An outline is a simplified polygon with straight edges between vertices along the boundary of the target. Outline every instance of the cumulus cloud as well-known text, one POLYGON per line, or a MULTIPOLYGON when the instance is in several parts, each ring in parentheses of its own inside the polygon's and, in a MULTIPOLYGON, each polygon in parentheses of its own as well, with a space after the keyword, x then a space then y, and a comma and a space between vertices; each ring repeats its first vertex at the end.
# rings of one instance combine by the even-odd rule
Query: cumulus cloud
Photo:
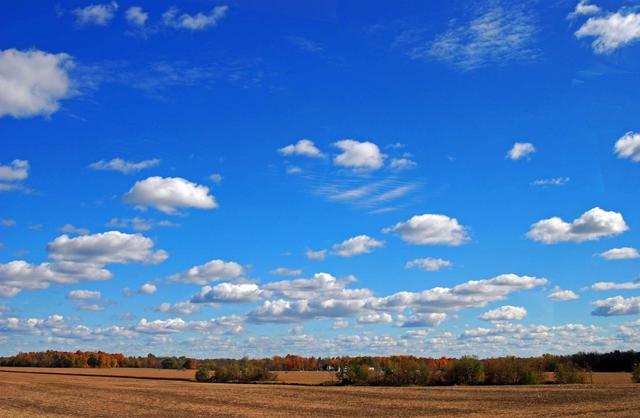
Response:
POLYGON ((104 26, 108 25, 114 16, 118 8, 118 4, 114 1, 110 3, 100 4, 92 4, 85 7, 73 9, 72 12, 76 17, 76 23, 81 26, 93 24, 93 25, 104 26))
POLYGON ((518 160, 526 157, 535 152, 536 150, 533 144, 529 143, 524 143, 516 142, 511 149, 507 152, 507 157, 512 160, 518 160))
POLYGON ((151 159, 138 162, 128 161, 119 158, 115 158, 109 161, 101 160, 90 164, 89 167, 96 170, 111 171, 117 171, 126 174, 137 172, 147 168, 158 166, 160 163, 160 159, 151 159))
POLYGON ((0 296, 7 297, 13 297, 22 290, 35 290, 47 288, 51 283, 62 284, 69 284, 76 283, 82 280, 106 280, 111 278, 111 273, 107 270, 98 265, 92 264, 69 262, 64 261, 52 263, 30 264, 25 261, 20 260, 16 260, 5 264, 0 264, 0 296))
POLYGON ((579 16, 592 15, 597 14, 601 11, 600 7, 594 4, 590 4, 587 0, 581 0, 575 7, 574 11, 568 15, 568 18, 573 18, 579 16))
POLYGON ((315 250, 307 249, 305 252, 305 257, 308 259, 313 260, 320 261, 325 259, 327 255, 327 250, 315 250))
POLYGON ((570 177, 555 177, 557 178, 540 179, 534 180, 531 184, 531 185, 536 186, 562 186, 566 184, 570 181, 570 177))
POLYGON ((339 244, 335 244, 332 248, 332 254, 342 257, 351 257, 357 255, 372 253, 377 248, 383 247, 384 243, 376 240, 366 235, 360 235, 348 239, 339 244))
POLYGON ((14 49, 7 49, 0 52, 0 117, 7 115, 17 118, 21 118, 41 115, 48 116, 60 109, 60 101, 71 96, 73 92, 72 81, 69 75, 69 71, 74 65, 73 61, 69 55, 63 53, 53 54, 36 49, 21 51, 14 49))
POLYGON ((340 149, 342 152, 334 158, 334 164, 339 166, 363 170, 376 170, 383 166, 386 155, 382 153, 376 144, 369 142, 361 142, 349 139, 345 139, 334 143, 333 146, 340 149))
POLYGON ((178 209, 185 208, 211 209, 219 207, 214 196, 209 194, 209 188, 203 185, 199 185, 188 181, 182 178, 166 178, 155 176, 136 182, 134 185, 124 196, 125 202, 133 204, 142 209, 151 206, 164 213, 174 215, 179 213, 178 209))
POLYGON ((162 250, 153 251, 154 244, 152 240, 140 234, 128 234, 117 231, 110 231, 102 233, 80 236, 72 238, 65 234, 58 237, 46 246, 50 257, 56 260, 98 264, 124 264, 132 262, 141 262, 151 264, 159 263, 167 259, 168 255, 166 251, 162 250))
POLYGON ((409 316, 399 315, 396 322, 396 326, 403 328, 426 327, 436 327, 440 325, 447 318, 447 314, 443 313, 420 313, 409 316))
POLYGON ((269 272, 273 275, 284 276, 299 276, 303 274, 303 270, 301 269, 292 269, 284 267, 279 267, 269 272))
POLYGON ((475 12, 471 19, 463 21, 451 20, 447 30, 440 34, 430 43, 426 45, 406 41, 415 38, 415 34, 405 33, 395 42, 400 45, 408 44, 409 48, 408 53, 410 58, 418 60, 434 59, 451 64, 463 71, 469 71, 491 65, 502 65, 513 62, 524 61, 531 61, 540 54, 534 45, 537 28, 535 21, 530 11, 513 4, 506 4, 501 1, 491 1, 488 6, 475 8, 475 12))
POLYGON ((613 282, 597 282, 592 285, 591 289, 596 291, 619 290, 629 290, 640 289, 640 280, 635 280, 637 281, 617 283, 613 282))
POLYGON ((452 263, 450 261, 439 258, 422 258, 409 261, 405 264, 405 268, 419 268, 423 270, 432 272, 437 271, 443 268, 452 266, 452 263))
POLYGON ((226 16, 228 9, 228 5, 221 5, 215 7, 207 13, 198 12, 197 14, 193 15, 182 13, 176 7, 172 7, 162 14, 162 19, 164 24, 169 27, 177 29, 183 29, 193 31, 203 30, 208 28, 217 26, 218 22, 226 16))
POLYGON ((596 207, 584 213, 578 218, 569 223, 558 217, 554 217, 541 220, 532 225, 530 231, 526 234, 530 239, 547 244, 553 244, 561 242, 581 242, 595 240, 605 237, 615 236, 625 232, 629 229, 621 213, 610 211, 606 211, 598 207, 596 207))
POLYGON ((592 43, 593 51, 597 54, 608 54, 621 47, 623 47, 640 39, 640 14, 621 10, 615 13, 610 13, 604 16, 597 16, 589 18, 575 33, 576 38, 592 37, 595 38, 592 43))
POLYGON ((145 283, 140 287, 139 292, 141 294, 151 295, 157 292, 157 286, 151 283, 145 283))
POLYGON ((389 168, 396 170, 404 170, 414 168, 418 165, 417 164, 416 162, 410 159, 406 158, 392 158, 389 164, 389 168))
POLYGON ((548 296, 549 299, 555 301, 565 301, 576 300, 580 297, 574 292, 570 290, 564 290, 557 286, 556 286, 548 296))
POLYGON ((214 286, 204 286, 198 295, 194 296, 191 300, 192 303, 252 303, 262 298, 264 291, 259 288, 256 284, 243 283, 239 284, 227 283, 221 283, 214 286))
POLYGON ((144 27, 149 17, 148 13, 143 10, 142 7, 136 6, 132 6, 127 9, 126 14, 126 19, 128 23, 132 25, 138 27, 144 27))
POLYGON ((392 323, 392 317, 390 314, 383 312, 379 313, 373 313, 362 315, 357 318, 357 324, 371 324, 392 323))
POLYGON ((179 302, 174 304, 166 303, 161 303, 158 308, 158 311, 169 314, 191 315, 200 311, 201 305, 186 301, 184 302, 179 302))
POLYGON ((147 334, 168 334, 182 332, 197 331, 205 333, 220 333, 227 332, 236 333, 242 331, 243 318, 233 315, 206 320, 194 321, 185 321, 180 318, 173 318, 165 320, 158 320, 150 321, 145 318, 141 319, 134 328, 135 331, 147 334))
POLYGON ((171 280, 191 284, 205 285, 212 282, 237 278, 244 274, 244 268, 239 264, 235 262, 228 262, 218 259, 214 259, 202 265, 195 266, 182 273, 173 275, 168 278, 171 280))
POLYGON ((101 297, 101 292, 99 291, 81 290, 75 290, 70 292, 69 292, 67 296, 70 299, 100 299, 101 297))
POLYGON ((597 300, 592 303, 597 308, 592 313, 592 315, 599 316, 608 316, 631 315, 640 314, 640 297, 635 297, 625 298, 622 296, 616 296, 601 300, 597 300))
POLYGON ((640 254, 637 249, 630 247, 624 247, 620 248, 613 248, 597 255, 608 260, 619 260, 640 258, 640 254))
POLYGON ((28 176, 29 168, 29 162, 25 160, 20 160, 16 159, 7 165, 0 165, 0 181, 5 181, 9 182, 25 180, 28 176))
POLYGON ((384 233, 397 232, 403 240, 409 243, 419 245, 438 245, 436 244, 455 246, 460 245, 469 240, 466 228, 459 224, 457 219, 439 214, 424 214, 414 216, 407 221, 398 223, 394 226, 383 229, 384 233))
POLYGON ((505 321, 522 320, 527 315, 527 311, 524 307, 520 307, 508 305, 505 305, 492 310, 486 312, 482 314, 479 318, 485 321, 505 321))
POLYGON ((626 158, 630 159, 635 162, 640 162, 640 133, 628 132, 616 141, 614 148, 615 153, 617 154, 618 158, 626 158))
POLYGON ((277 151, 283 155, 289 156, 294 155, 298 155, 316 158, 324 157, 322 153, 314 144, 314 142, 307 139, 300 139, 297 143, 288 145, 280 149, 277 151))

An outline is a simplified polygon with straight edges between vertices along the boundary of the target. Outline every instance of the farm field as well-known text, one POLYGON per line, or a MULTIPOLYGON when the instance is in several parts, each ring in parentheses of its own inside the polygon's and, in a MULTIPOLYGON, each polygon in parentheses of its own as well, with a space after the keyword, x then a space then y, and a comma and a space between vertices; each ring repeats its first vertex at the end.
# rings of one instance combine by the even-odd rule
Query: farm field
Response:
POLYGON ((251 417, 278 416, 316 417, 321 416, 502 416, 566 416, 571 415, 594 416, 637 416, 640 384, 511 386, 495 387, 407 387, 403 388, 294 386, 265 384, 204 384, 182 381, 25 373, 10 373, 0 370, 0 417, 70 416, 75 415, 87 417, 162 416, 247 416, 251 417))

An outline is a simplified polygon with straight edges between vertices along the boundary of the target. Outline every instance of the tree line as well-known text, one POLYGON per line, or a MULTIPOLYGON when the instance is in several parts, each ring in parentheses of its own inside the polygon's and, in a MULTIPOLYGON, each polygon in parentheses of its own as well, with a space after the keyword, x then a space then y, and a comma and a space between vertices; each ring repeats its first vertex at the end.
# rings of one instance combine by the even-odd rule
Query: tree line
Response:
POLYGON ((340 384, 395 386, 410 385, 472 385, 489 384, 494 385, 535 384, 544 383, 547 379, 547 373, 553 373, 555 383, 589 383, 589 372, 632 372, 634 381, 640 382, 640 352, 630 351, 615 351, 606 353, 584 352, 568 355, 545 354, 541 356, 524 358, 511 356, 495 358, 479 359, 474 357, 450 358, 431 358, 407 356, 309 357, 290 355, 258 359, 195 359, 184 357, 162 357, 151 354, 144 356, 126 356, 120 353, 92 352, 66 352, 49 350, 44 352, 28 352, 9 357, 0 357, 0 366, 31 367, 59 367, 102 368, 125 367, 177 369, 197 369, 196 380, 203 382, 252 382, 273 380, 277 371, 334 371, 340 384))

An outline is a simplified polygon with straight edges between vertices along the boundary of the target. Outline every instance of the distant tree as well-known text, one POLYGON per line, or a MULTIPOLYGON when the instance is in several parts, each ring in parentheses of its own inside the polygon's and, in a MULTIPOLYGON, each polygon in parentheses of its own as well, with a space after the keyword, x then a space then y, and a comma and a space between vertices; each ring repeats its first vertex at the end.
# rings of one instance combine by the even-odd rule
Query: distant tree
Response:
POLYGON ((484 370, 483 363, 475 357, 463 357, 457 361, 452 362, 449 367, 447 375, 447 379, 450 384, 471 385, 481 384, 484 380, 484 370))
POLYGON ((640 383, 640 363, 636 363, 633 368, 632 373, 632 380, 636 383, 640 383))
POLYGON ((581 368, 570 362, 557 364, 554 374, 556 383, 563 384, 582 384, 587 382, 587 371, 581 368))

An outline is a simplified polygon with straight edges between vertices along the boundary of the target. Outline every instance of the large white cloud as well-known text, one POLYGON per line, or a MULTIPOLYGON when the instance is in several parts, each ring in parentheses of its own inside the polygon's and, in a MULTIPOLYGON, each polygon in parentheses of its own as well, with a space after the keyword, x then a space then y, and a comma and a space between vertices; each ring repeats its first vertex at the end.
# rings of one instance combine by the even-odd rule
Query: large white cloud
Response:
POLYGON ((597 255, 608 260, 619 260, 640 258, 640 254, 637 249, 630 247, 624 247, 620 248, 613 248, 597 255))
POLYGON ((98 265, 93 264, 69 262, 61 262, 33 264, 20 260, 16 260, 5 264, 0 264, 0 296, 6 297, 10 297, 14 296, 22 290, 34 290, 47 288, 51 283, 64 284, 69 284, 76 283, 82 280, 106 280, 111 278, 111 273, 107 270, 98 265))
POLYGON ((621 234, 629 229, 621 213, 610 211, 606 211, 598 207, 595 207, 584 213, 578 218, 569 223, 558 217, 554 217, 541 220, 532 225, 530 231, 526 234, 530 239, 548 244, 553 244, 561 242, 579 242, 595 240, 602 238, 621 234))
POLYGON ((221 283, 214 286, 204 286, 198 295, 194 296, 191 300, 192 303, 248 303, 255 302, 263 296, 264 292, 256 284, 244 283, 237 284, 229 283, 221 283))
POLYGON ((594 52, 598 54, 607 54, 619 48, 627 45, 640 39, 640 14, 632 12, 619 11, 615 13, 610 13, 604 16, 598 16, 589 18, 575 33, 576 38, 590 37, 594 37, 592 44, 594 52))
POLYGON ((518 160, 526 157, 535 152, 536 150, 533 144, 529 143, 524 143, 516 142, 508 152, 507 157, 512 160, 518 160))
POLYGON ((524 307, 520 307, 509 305, 505 305, 492 310, 486 312, 482 314, 479 318, 485 321, 505 321, 522 320, 527 315, 527 311, 524 307))
POLYGON ((348 239, 339 244, 335 244, 332 248, 333 255, 344 257, 351 257, 357 255, 372 253, 377 248, 384 246, 384 242, 376 240, 366 235, 360 235, 348 239))
POLYGON ((635 315, 640 313, 640 297, 635 297, 625 298, 622 296, 616 296, 601 300, 597 300, 592 303, 596 308, 592 313, 592 315, 599 316, 635 315))
POLYGON ((173 275, 168 278, 171 280, 191 284, 205 285, 211 282, 237 278, 244 274, 244 268, 239 264, 233 261, 228 262, 218 259, 214 259, 202 265, 195 266, 182 273, 173 275))
POLYGON ((434 272, 446 267, 451 267, 452 263, 450 261, 439 258, 428 258, 424 258, 416 259, 409 261, 405 264, 405 268, 419 268, 425 271, 434 272))
POLYGON ((382 230, 386 233, 393 232, 397 232, 403 240, 412 244, 423 245, 434 245, 438 244, 455 246, 463 244, 469 239, 466 228, 459 224, 458 220, 441 214, 424 214, 414 216, 407 221, 398 223, 394 226, 382 230))
POLYGON ((152 251, 154 244, 152 240, 140 234, 129 234, 116 231, 107 232, 70 238, 67 234, 58 237, 47 245, 47 249, 51 258, 58 260, 98 264, 108 264, 117 263, 121 264, 133 262, 156 263, 164 261, 168 256, 165 250, 152 251))
POLYGON ((310 157, 318 158, 323 157, 322 153, 314 144, 314 142, 307 139, 300 139, 297 143, 288 145, 278 150, 281 154, 288 156, 293 155, 300 155, 310 157))
POLYGON ((616 141, 614 148, 615 153, 617 154, 618 158, 627 158, 632 160, 636 162, 640 162, 640 133, 628 132, 616 141))
POLYGON ((132 188, 125 194, 124 199, 127 203, 133 204, 143 209, 150 206, 155 208, 166 214, 177 214, 181 208, 213 209, 219 207, 214 196, 209 194, 209 188, 203 185, 199 185, 182 178, 166 178, 155 176, 136 182, 132 188))
POLYGON ((73 61, 69 55, 63 53, 53 54, 38 50, 21 51, 14 49, 0 50, 0 117, 8 115, 18 118, 42 115, 47 116, 56 112, 60 106, 60 101, 72 95, 73 89, 69 71, 73 66, 73 61))
POLYGON ((78 25, 87 25, 91 24, 101 26, 105 26, 109 24, 118 9, 118 5, 114 0, 110 3, 100 4, 93 4, 80 8, 75 8, 72 12, 76 17, 76 21, 78 25))
POLYGON ((199 12, 195 15, 191 15, 186 13, 181 13, 176 7, 172 7, 163 13, 162 17, 164 25, 177 29, 182 29, 194 31, 206 29, 210 27, 215 27, 221 19, 225 17, 229 7, 225 5, 221 5, 215 7, 206 13, 199 12))
POLYGON ((356 169, 371 170, 379 169, 383 166, 386 155, 382 153, 377 145, 368 141, 362 142, 349 139, 334 142, 333 146, 338 148, 343 152, 334 158, 335 165, 356 169))
POLYGON ((115 158, 108 161, 104 160, 100 160, 89 165, 89 167, 98 170, 105 170, 118 171, 125 174, 136 172, 144 169, 154 167, 160 164, 160 159, 155 159, 143 160, 138 162, 128 161, 119 158, 115 158))

